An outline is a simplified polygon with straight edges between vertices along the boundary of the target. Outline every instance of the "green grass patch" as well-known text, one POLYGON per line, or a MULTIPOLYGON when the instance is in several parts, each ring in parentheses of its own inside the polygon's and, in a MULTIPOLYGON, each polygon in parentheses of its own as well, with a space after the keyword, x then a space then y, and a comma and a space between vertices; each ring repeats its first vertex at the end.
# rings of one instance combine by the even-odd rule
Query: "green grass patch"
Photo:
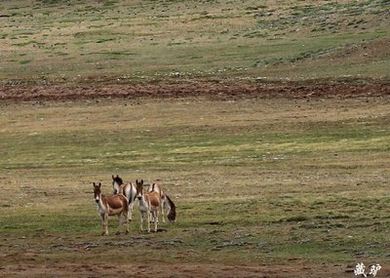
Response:
POLYGON ((388 40, 388 22, 386 18, 386 5, 380 1, 369 1, 340 3, 325 1, 296 2, 260 5, 248 0, 239 5, 231 1, 208 2, 196 3, 192 1, 185 3, 176 1, 152 3, 120 1, 106 1, 93 5, 79 1, 71 2, 51 1, 34 5, 34 16, 30 16, 27 4, 22 1, 12 4, 4 4, 4 13, 11 16, 3 18, 5 28, 1 30, 7 46, 2 53, 2 60, 8 61, 6 69, 0 76, 1 80, 15 79, 35 80, 44 72, 46 80, 65 82, 81 81, 93 76, 115 80, 126 72, 130 81, 139 79, 139 71, 148 80, 160 79, 172 71, 186 73, 190 76, 207 78, 218 77, 266 77, 270 79, 296 79, 337 78, 341 75, 363 78, 387 78, 389 61, 385 45, 366 46, 376 54, 370 60, 382 60, 382 65, 370 65, 369 71, 360 70, 367 66, 366 49, 362 47, 357 50, 360 55, 351 55, 349 45, 361 45, 369 41, 388 40), (36 57, 43 57, 30 63, 29 71, 21 70, 21 65, 10 56, 26 52, 26 48, 36 57), (110 63, 106 62, 107 57, 91 53, 107 52, 107 44, 111 53, 126 52, 136 53, 130 62, 110 55, 110 63), (66 60, 54 53, 63 50, 51 46, 52 42, 62 45, 71 58, 66 60), (331 56, 334 50, 345 51, 346 55, 340 55, 341 62, 334 63, 331 56), (52 56, 44 55, 47 49, 52 52, 52 56), (80 28, 74 28, 76 22, 80 28), (92 55, 93 63, 89 62, 92 55))

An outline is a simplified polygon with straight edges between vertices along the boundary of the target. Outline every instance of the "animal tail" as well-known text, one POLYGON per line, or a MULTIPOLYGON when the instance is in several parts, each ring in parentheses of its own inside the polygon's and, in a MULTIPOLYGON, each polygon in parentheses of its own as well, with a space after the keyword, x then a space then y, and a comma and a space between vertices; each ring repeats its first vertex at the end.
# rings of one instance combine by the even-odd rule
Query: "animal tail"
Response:
POLYGON ((168 220, 172 223, 176 221, 176 206, 173 202, 166 193, 165 196, 167 203, 168 201, 169 208, 169 212, 167 216, 168 220))
POLYGON ((129 200, 123 193, 122 195, 124 199, 125 204, 123 209, 125 214, 127 214, 129 210, 128 206, 129 208, 129 200))

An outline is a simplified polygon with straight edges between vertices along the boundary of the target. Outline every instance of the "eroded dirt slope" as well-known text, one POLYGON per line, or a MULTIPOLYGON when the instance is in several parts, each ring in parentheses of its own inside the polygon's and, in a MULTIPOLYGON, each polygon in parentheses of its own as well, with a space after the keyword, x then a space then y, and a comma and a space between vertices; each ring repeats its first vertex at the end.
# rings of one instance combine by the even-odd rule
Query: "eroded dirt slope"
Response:
POLYGON ((215 99, 256 98, 270 98, 274 97, 291 98, 297 98, 318 97, 322 98, 333 97, 347 98, 356 97, 369 97, 390 96, 390 83, 386 82, 304 82, 281 82, 277 83, 253 82, 241 81, 237 82, 229 81, 195 81, 174 82, 143 83, 137 84, 104 84, 96 83, 77 85, 0 85, 0 99, 5 100, 21 101, 32 100, 70 100, 104 98, 138 98, 142 97, 159 98, 200 97, 204 97, 215 99))

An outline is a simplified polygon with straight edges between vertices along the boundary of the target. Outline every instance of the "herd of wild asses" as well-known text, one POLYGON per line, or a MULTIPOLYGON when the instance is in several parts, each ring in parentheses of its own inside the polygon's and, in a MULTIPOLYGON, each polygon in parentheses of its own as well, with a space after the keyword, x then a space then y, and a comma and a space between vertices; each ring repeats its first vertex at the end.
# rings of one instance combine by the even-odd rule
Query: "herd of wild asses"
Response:
POLYGON ((159 180, 151 184, 144 184, 144 180, 136 180, 135 184, 131 182, 125 183, 117 174, 116 176, 112 175, 113 194, 108 196, 101 194, 101 188, 102 186, 100 182, 98 183, 93 182, 94 194, 94 198, 97 204, 98 212, 101 218, 103 230, 102 235, 108 235, 108 216, 118 215, 119 221, 119 230, 123 224, 125 225, 126 233, 129 233, 129 223, 132 219, 132 214, 135 203, 138 201, 141 223, 140 227, 142 232, 144 230, 143 225, 145 220, 147 224, 147 231, 150 232, 150 223, 154 223, 154 232, 157 232, 160 213, 163 222, 165 223, 165 217, 171 222, 176 221, 176 206, 168 195, 163 191, 162 186, 159 180), (145 186, 147 190, 143 190, 145 186))

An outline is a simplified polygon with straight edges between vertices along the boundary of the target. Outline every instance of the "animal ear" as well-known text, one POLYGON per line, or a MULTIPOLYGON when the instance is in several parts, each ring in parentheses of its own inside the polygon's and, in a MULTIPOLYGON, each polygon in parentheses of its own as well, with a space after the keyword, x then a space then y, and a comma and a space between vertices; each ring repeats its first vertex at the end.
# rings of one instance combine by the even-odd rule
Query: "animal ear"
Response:
POLYGON ((113 174, 112 177, 113 181, 115 178, 113 174))
POLYGON ((101 187, 101 183, 99 181, 98 187, 100 188, 101 187))
POLYGON ((94 181, 93 184, 94 188, 96 185, 94 181))
POLYGON ((142 186, 144 182, 142 178, 141 181, 142 186))

